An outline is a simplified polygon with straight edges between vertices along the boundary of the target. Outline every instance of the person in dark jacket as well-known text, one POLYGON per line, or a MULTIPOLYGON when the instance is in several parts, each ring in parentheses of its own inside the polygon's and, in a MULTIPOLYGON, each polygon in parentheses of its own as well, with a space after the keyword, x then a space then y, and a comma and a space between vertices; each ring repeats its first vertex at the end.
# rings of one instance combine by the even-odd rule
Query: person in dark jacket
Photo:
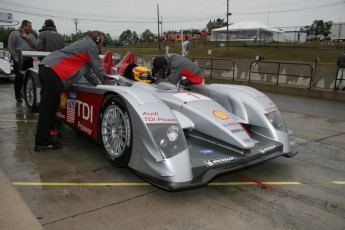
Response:
POLYGON ((155 57, 152 63, 153 67, 151 71, 153 75, 154 75, 156 79, 156 83, 163 81, 168 81, 176 85, 179 81, 183 72, 187 71, 191 74, 197 75, 203 77, 203 73, 201 69, 189 59, 181 55, 177 54, 166 54, 162 56, 155 57))
POLYGON ((20 30, 14 31, 10 34, 8 41, 8 49, 10 53, 13 60, 13 65, 15 76, 14 85, 15 97, 18 102, 22 102, 22 94, 23 80, 24 76, 22 72, 32 67, 33 67, 33 59, 30 57, 23 57, 22 69, 20 66, 16 49, 19 49, 23 51, 31 51, 35 48, 36 40, 33 34, 30 33, 32 29, 32 23, 27 20, 23 20, 21 26, 20 30))
POLYGON ((53 20, 49 19, 47 19, 44 24, 42 28, 38 31, 41 33, 39 33, 37 41, 36 46, 35 45, 36 50, 50 52, 60 49, 62 49, 65 45, 64 37, 60 34, 58 33, 55 25, 53 20))
POLYGON ((39 78, 42 86, 38 120, 34 151, 44 151, 57 149, 61 147, 61 143, 54 142, 50 134, 52 129, 56 113, 59 103, 60 94, 63 90, 68 88, 84 76, 92 85, 96 86, 107 81, 107 76, 102 66, 102 62, 99 56, 100 50, 103 46, 104 36, 97 31, 91 31, 89 35, 59 50, 53 52, 46 56, 39 65, 39 78))

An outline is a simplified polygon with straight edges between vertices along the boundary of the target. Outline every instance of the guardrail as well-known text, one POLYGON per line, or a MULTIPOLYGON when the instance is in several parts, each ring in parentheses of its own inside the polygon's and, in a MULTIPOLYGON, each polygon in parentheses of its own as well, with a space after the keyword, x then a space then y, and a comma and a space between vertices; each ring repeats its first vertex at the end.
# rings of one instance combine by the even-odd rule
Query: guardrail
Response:
POLYGON ((206 76, 206 73, 209 77, 211 83, 212 81, 214 76, 217 75, 221 76, 221 78, 223 74, 226 79, 228 77, 226 76, 231 76, 232 80, 234 80, 235 74, 235 63, 234 61, 230 59, 218 58, 197 57, 196 57, 192 59, 193 62, 198 65, 200 69, 204 70, 206 76), (224 73, 229 73, 227 74, 224 73))
POLYGON ((275 85, 279 85, 282 76, 287 77, 309 79, 308 89, 312 88, 312 79, 314 72, 318 67, 317 60, 314 65, 301 63, 283 62, 263 61, 259 61, 255 61, 251 62, 249 68, 250 68, 249 75, 249 82, 251 82, 251 75, 254 73, 261 75, 271 75, 272 77, 276 77, 276 81, 275 85), (290 73, 286 73, 286 69, 288 69, 290 73))
POLYGON ((337 73, 335 78, 334 91, 337 90, 345 89, 345 84, 342 82, 345 82, 344 74, 345 70, 345 68, 338 68, 337 73), (342 88, 341 86, 342 84, 342 88))

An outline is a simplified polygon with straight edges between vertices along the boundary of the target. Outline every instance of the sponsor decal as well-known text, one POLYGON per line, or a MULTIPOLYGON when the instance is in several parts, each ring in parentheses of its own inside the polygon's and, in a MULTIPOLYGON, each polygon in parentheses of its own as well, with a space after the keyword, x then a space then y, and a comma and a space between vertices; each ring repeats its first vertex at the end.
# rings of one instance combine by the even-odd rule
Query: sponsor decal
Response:
MULTIPOLYGON (((74 124, 76 117, 80 118, 85 121, 90 121, 88 122, 93 123, 93 105, 90 105, 82 101, 78 100, 76 100, 77 96, 78 95, 74 92, 69 92, 69 99, 66 99, 67 111, 67 119, 66 119, 68 123, 74 124)), ((79 124, 77 124, 78 126, 79 128, 79 124)))
POLYGON ((266 112, 271 112, 277 110, 277 109, 276 105, 272 102, 271 101, 268 105, 268 107, 264 109, 266 112))
POLYGON ((226 113, 222 111, 218 110, 213 110, 212 112, 213 116, 218 118, 222 120, 227 120, 229 119, 229 115, 226 113))
POLYGON ((67 99, 67 122, 73 124, 75 122, 75 118, 76 100, 77 94, 74 92, 69 92, 68 95, 69 95, 69 99, 67 99))
POLYGON ((275 145, 273 145, 271 146, 266 147, 258 150, 260 151, 258 152, 265 153, 274 149, 278 146, 275 145))
POLYGON ((261 142, 260 141, 250 138, 246 138, 248 139, 243 139, 243 142, 246 143, 252 143, 252 142, 257 144, 257 143, 261 142))
POLYGON ((213 154, 214 152, 215 151, 208 149, 204 149, 206 150, 200 150, 200 153, 207 155, 209 154, 213 154))
POLYGON ((145 122, 150 123, 176 123, 179 121, 175 118, 171 118, 161 117, 160 116, 158 112, 145 112, 143 113, 143 117, 145 121, 145 122))
POLYGON ((74 99, 67 99, 67 122, 70 123, 74 123, 75 121, 75 110, 76 100, 74 99))
POLYGON ((237 160, 233 157, 225 157, 227 158, 223 158, 208 160, 204 161, 204 162, 208 168, 209 167, 225 164, 237 160))
POLYGON ((228 127, 233 126, 241 124, 237 122, 230 122, 222 125, 225 127, 228 127))
POLYGON ((125 117, 124 120, 125 118, 126 127, 128 128, 127 133, 127 141, 126 145, 129 147, 130 146, 131 138, 131 125, 127 111, 124 116, 125 117))
POLYGON ((92 133, 92 130, 85 126, 80 122, 78 122, 77 127, 78 129, 88 134, 89 135, 93 134, 92 133))
POLYGON ((66 108, 67 102, 67 97, 66 93, 61 93, 60 96, 60 107, 62 108, 66 108))
POLYGON ((178 94, 174 94, 173 96, 178 98, 183 101, 186 102, 201 100, 211 100, 211 99, 203 95, 194 93, 176 93, 178 94))
POLYGON ((244 132, 244 129, 240 128, 241 129, 234 129, 230 131, 233 133, 233 134, 241 132, 244 132))
POLYGON ((70 99, 74 99, 74 101, 77 97, 77 93, 75 92, 69 92, 68 94, 70 99))
POLYGON ((93 121, 93 106, 81 101, 77 100, 75 100, 78 113, 77 112, 77 116, 82 118, 83 120, 90 121, 91 124, 93 121))
POLYGON ((56 115, 57 117, 62 119, 65 120, 66 118, 66 116, 59 111, 56 113, 56 115))

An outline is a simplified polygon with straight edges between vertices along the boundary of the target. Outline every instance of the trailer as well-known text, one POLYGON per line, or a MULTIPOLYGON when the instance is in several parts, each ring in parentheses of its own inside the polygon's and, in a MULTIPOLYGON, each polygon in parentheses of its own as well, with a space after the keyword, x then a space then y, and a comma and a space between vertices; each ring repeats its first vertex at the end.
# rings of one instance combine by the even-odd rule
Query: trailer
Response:
POLYGON ((331 40, 334 41, 345 41, 345 22, 341 22, 339 23, 333 23, 331 30, 331 40))

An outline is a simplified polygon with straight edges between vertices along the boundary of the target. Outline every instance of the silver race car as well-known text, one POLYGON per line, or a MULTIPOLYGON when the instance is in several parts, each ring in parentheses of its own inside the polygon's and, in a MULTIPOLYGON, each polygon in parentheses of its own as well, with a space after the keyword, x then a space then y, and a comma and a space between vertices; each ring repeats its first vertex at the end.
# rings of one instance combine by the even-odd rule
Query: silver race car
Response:
POLYGON ((10 57, 10 53, 7 51, 0 50, 0 79, 7 79, 14 80, 15 76, 14 73, 13 64, 10 57))
MULTIPOLYGON (((133 64, 134 58, 126 56, 113 70, 114 85, 100 85, 96 87, 90 85, 84 80, 75 85, 61 94, 60 106, 56 115, 57 119, 72 127, 101 145, 107 160, 116 167, 128 167, 149 182, 159 187, 169 190, 178 190, 205 185, 217 175, 239 169, 280 156, 291 157, 295 155, 291 150, 288 130, 280 113, 275 105, 267 96, 251 87, 234 85, 218 84, 193 84, 188 79, 182 78, 178 85, 173 85, 167 82, 156 84, 149 84, 131 80, 122 75, 133 64)), ((27 71, 25 75, 24 93, 27 106, 33 111, 37 111, 40 98, 40 83, 38 79, 38 70, 33 68, 27 71)), ((105 63, 106 69, 113 64, 105 63)), ((106 56, 103 60, 111 60, 106 56)))

